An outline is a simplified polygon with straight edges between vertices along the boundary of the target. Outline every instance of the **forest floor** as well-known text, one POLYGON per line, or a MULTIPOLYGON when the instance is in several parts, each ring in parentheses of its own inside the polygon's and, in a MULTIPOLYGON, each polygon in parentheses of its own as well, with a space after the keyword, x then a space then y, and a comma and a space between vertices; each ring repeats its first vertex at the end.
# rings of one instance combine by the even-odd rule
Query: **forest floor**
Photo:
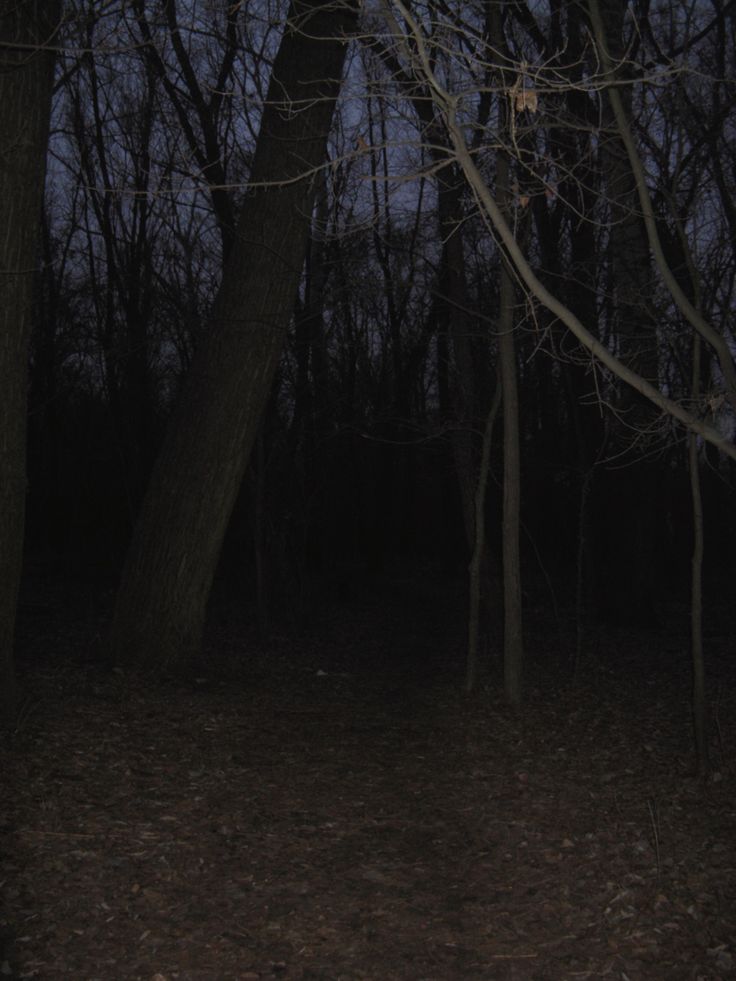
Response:
POLYGON ((659 631, 591 631, 575 679, 565 650, 565 625, 537 613, 528 632, 528 698, 518 714, 508 710, 499 691, 499 655, 491 656, 476 694, 462 694, 462 608, 435 587, 404 581, 316 611, 310 628, 257 643, 235 618, 218 611, 208 638, 208 658, 191 681, 133 687, 121 675, 105 673, 88 651, 96 630, 93 616, 70 605, 27 607, 21 626, 22 678, 27 699, 18 729, 0 750, 2 809, 0 813, 0 978, 89 981, 244 981, 248 979, 556 981, 591 978, 723 981, 736 976, 736 659, 731 625, 710 623, 708 643, 714 772, 706 783, 694 779, 689 722, 689 676, 686 616, 659 631))

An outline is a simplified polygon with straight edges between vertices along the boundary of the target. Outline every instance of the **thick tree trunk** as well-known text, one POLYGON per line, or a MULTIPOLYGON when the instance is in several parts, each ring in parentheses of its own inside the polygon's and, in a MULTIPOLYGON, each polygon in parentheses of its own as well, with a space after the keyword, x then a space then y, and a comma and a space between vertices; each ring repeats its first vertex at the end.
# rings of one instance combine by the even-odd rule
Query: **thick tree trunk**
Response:
POLYGON ((0 230, 0 387, 1 398, 0 433, 0 723, 11 723, 17 703, 13 667, 13 640, 19 581, 22 562, 26 485, 26 427, 28 346, 34 270, 36 266, 53 77, 53 52, 48 46, 58 25, 59 5, 48 0, 1 0, 0 5, 0 230))
POLYGON ((115 662, 161 669, 183 663, 198 652, 208 597, 225 533, 277 367, 303 267, 313 201, 314 171, 324 163, 327 138, 339 89, 348 36, 354 29, 358 7, 354 0, 319 2, 293 0, 273 71, 246 198, 211 319, 210 333, 195 357, 154 470, 124 569, 110 637, 111 655, 115 662))

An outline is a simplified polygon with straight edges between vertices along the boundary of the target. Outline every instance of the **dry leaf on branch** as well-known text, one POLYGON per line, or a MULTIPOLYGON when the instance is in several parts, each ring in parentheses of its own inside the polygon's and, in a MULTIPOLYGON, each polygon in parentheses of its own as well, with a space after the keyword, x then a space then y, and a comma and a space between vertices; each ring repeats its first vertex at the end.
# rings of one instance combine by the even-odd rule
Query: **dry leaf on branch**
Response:
POLYGON ((524 88, 522 85, 515 93, 515 108, 518 113, 528 109, 532 113, 536 112, 538 108, 538 96, 537 91, 533 88, 524 88))

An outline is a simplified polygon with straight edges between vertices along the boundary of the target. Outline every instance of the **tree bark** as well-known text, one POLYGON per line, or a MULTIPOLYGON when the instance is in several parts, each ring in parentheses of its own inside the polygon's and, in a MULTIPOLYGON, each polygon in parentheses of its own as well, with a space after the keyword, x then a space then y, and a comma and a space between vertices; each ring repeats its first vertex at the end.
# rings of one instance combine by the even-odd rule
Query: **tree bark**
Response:
POLYGON ((210 330, 193 361, 153 473, 123 571, 110 638, 110 655, 116 663, 162 669, 184 664, 199 651, 207 603, 224 536, 273 380, 294 305, 304 260, 312 209, 315 171, 325 162, 326 142, 339 89, 347 42, 357 20, 356 0, 324 2, 293 0, 274 65, 247 194, 211 318, 210 330))
POLYGON ((17 694, 13 667, 13 642, 24 533, 26 483, 26 430, 28 350, 33 281, 40 224, 53 78, 53 52, 49 46, 59 22, 59 5, 45 0, 2 0, 0 7, 0 230, 0 385, 2 413, 0 417, 0 724, 11 724, 16 710, 17 694))

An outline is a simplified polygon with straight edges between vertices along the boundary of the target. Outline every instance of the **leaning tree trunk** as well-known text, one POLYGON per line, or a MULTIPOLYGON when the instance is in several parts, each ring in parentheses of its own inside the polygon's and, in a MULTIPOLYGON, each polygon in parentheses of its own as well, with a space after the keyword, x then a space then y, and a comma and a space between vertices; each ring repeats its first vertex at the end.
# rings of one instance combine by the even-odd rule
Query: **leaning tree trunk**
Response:
POLYGON ((212 315, 208 336, 195 356, 153 473, 123 571, 110 638, 111 657, 118 663, 163 669, 187 662, 199 649, 208 597, 225 533, 281 353, 303 266, 312 208, 315 171, 324 164, 327 138, 339 89, 348 36, 355 28, 358 0, 293 0, 273 70, 250 177, 250 184, 212 315))
POLYGON ((28 346, 34 269, 36 265, 53 79, 53 35, 58 26, 59 5, 49 0, 0 0, 0 386, 2 413, 0 417, 0 724, 13 720, 17 700, 13 668, 13 641, 24 532, 26 482, 26 427, 28 346))

